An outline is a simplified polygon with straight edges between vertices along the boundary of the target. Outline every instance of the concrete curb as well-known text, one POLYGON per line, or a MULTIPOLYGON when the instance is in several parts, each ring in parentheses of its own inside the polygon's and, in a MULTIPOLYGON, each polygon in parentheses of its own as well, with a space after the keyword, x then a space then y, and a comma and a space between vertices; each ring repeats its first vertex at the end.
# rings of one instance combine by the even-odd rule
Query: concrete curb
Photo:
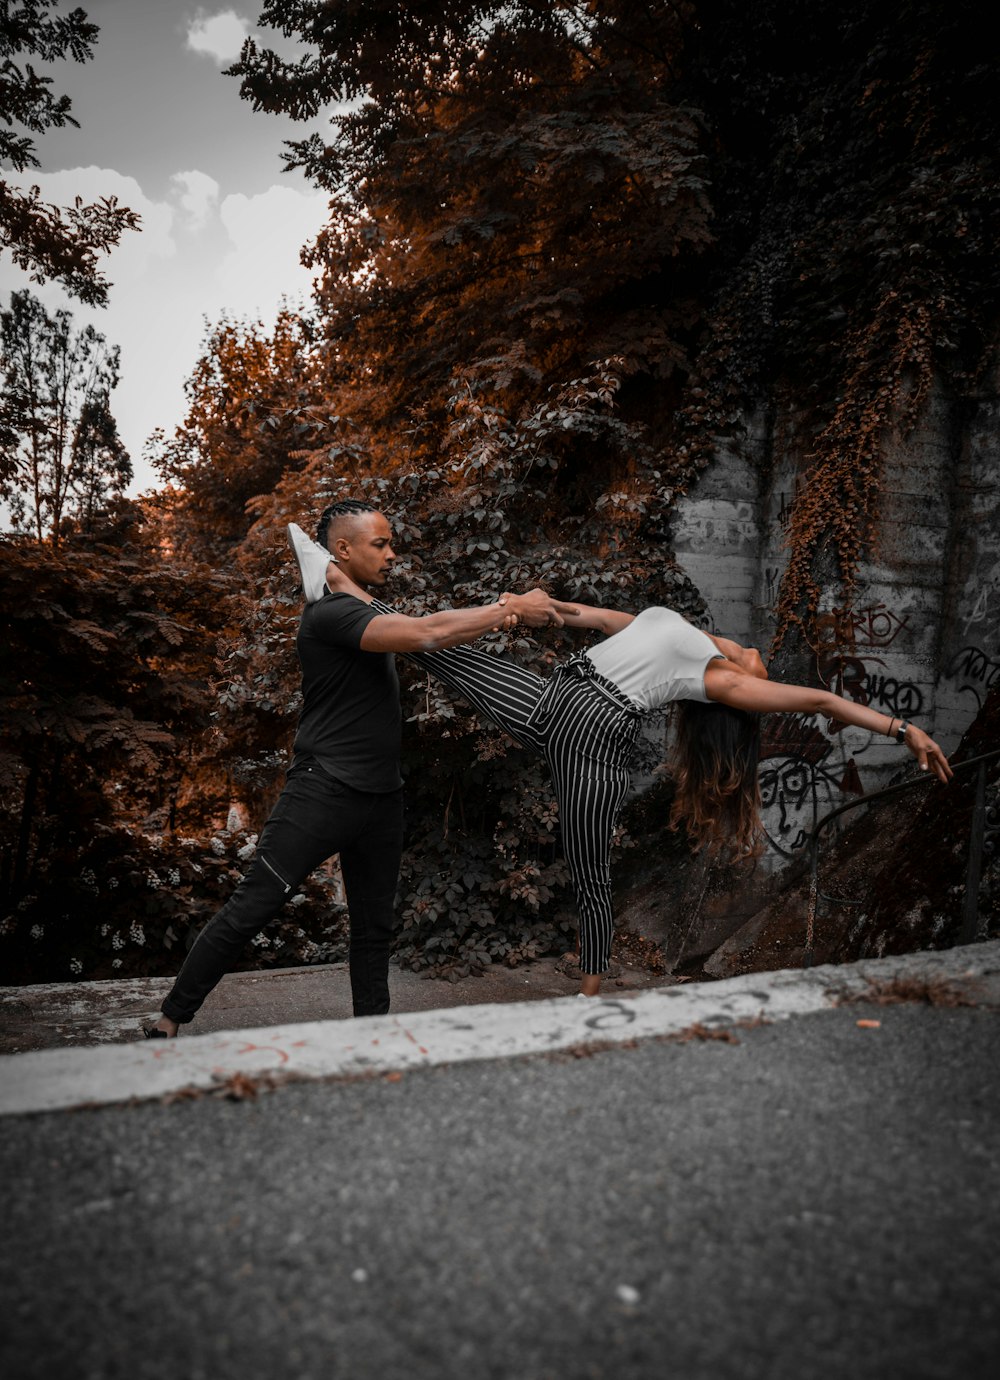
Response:
POLYGON ((774 1022, 832 1008, 846 997, 862 996, 873 984, 896 980, 953 984, 975 996, 985 980, 1000 973, 1000 940, 939 952, 928 952, 844 965, 746 975, 718 982, 660 988, 633 995, 586 1001, 568 998, 485 1006, 479 1005, 355 1020, 329 1021, 215 1033, 175 1040, 37 1051, 0 1057, 0 1116, 157 1099, 190 1091, 228 1089, 237 1095, 282 1081, 372 1076, 474 1060, 510 1058, 580 1048, 585 1050, 681 1035, 696 1026, 709 1032, 759 1020, 774 1022))

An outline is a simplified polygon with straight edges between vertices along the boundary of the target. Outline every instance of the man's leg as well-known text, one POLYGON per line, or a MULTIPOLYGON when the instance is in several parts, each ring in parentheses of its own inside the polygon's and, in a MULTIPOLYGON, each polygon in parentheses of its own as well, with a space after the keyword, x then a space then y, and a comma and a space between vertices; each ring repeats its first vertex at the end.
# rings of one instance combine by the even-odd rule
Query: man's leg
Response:
POLYGON ((341 847, 340 859, 350 920, 349 964, 354 1016, 386 1014, 389 1010, 388 963, 394 928, 394 910, 403 839, 403 801, 401 790, 385 795, 373 796, 359 794, 359 827, 352 842, 341 847))
POLYGON ((298 766, 290 776, 261 834, 249 872, 228 901, 199 935, 162 1007, 163 1018, 174 1027, 191 1021, 206 997, 240 957, 247 944, 276 915, 309 873, 341 847, 341 839, 354 826, 349 803, 344 803, 344 789, 317 766, 298 766))

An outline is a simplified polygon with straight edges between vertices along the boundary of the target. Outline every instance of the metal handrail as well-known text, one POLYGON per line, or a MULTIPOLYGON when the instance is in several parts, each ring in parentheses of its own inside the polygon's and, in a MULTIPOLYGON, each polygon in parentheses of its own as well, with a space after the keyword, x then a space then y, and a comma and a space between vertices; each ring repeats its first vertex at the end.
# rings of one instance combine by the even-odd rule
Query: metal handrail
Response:
MULTIPOLYGON (((986 763, 1000 756, 1000 748, 951 765, 954 773, 976 766, 978 773, 971 825, 960 943, 974 942, 978 910, 978 897, 985 826, 985 799, 986 763)), ((818 880, 819 845, 821 832, 835 819, 848 811, 936 781, 937 777, 929 773, 863 796, 837 807, 824 816, 816 825, 810 837, 810 882, 805 949, 803 967, 812 967, 814 929, 818 899, 842 905, 857 906, 864 904, 864 900, 828 895, 819 891, 818 880)))

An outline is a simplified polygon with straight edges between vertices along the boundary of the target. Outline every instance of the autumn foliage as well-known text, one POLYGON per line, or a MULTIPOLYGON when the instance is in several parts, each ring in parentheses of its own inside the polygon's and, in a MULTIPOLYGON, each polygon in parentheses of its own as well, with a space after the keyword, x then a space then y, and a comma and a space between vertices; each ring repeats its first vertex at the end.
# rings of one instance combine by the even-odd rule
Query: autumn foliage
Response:
MULTIPOLYGON (((165 489, 145 512, 142 543, 170 570, 218 568, 229 597, 197 670, 165 646, 149 673, 206 687, 190 722, 139 714, 173 743, 135 742, 129 790, 138 793, 146 750, 176 765, 191 748, 200 764, 186 780, 207 821, 213 796, 241 799, 259 820, 277 783, 297 712, 297 677, 290 642, 298 604, 282 526, 291 519, 307 527, 326 502, 349 495, 376 501, 393 523, 402 556, 394 597, 413 613, 542 582, 555 593, 632 608, 662 600, 697 618, 703 604, 671 556, 671 510, 720 445, 745 447, 751 422, 766 434, 765 464, 793 432, 803 461, 788 521, 790 558, 775 610, 775 636, 810 639, 820 586, 833 578, 846 608, 878 509, 885 440, 912 427, 933 383, 955 400, 973 396, 996 353, 1000 274, 993 243, 997 206, 997 107, 972 0, 913 0, 889 9, 854 0, 551 3, 363 4, 268 0, 260 21, 301 41, 301 57, 288 61, 249 39, 233 73, 254 108, 310 119, 335 108, 329 131, 289 144, 288 158, 330 196, 329 224, 304 254, 319 280, 310 313, 283 312, 273 327, 222 320, 210 332, 188 386, 189 417, 175 435, 154 442, 165 489)), ((461 972, 567 943, 571 915, 551 791, 542 771, 419 675, 406 675, 406 767, 411 823, 401 898, 400 957, 461 972)), ((539 665, 559 641, 520 637, 508 650, 539 665)), ((13 780, 28 781, 31 758, 21 756, 13 780)), ((109 804, 120 825, 140 816, 109 804)))

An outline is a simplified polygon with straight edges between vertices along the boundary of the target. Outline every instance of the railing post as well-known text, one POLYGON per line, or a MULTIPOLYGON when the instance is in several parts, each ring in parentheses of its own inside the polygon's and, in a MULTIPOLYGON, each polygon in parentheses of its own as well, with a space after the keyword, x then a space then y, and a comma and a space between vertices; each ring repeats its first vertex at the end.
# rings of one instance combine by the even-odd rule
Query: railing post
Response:
POLYGON ((970 836, 960 943, 967 944, 975 942, 978 928, 978 901, 985 829, 986 763, 981 761, 978 768, 974 803, 970 825, 970 836))
POLYGON ((810 969, 813 963, 814 934, 818 900, 818 865, 819 843, 819 826, 812 833, 810 841, 810 878, 806 933, 803 963, 803 968, 810 969))

